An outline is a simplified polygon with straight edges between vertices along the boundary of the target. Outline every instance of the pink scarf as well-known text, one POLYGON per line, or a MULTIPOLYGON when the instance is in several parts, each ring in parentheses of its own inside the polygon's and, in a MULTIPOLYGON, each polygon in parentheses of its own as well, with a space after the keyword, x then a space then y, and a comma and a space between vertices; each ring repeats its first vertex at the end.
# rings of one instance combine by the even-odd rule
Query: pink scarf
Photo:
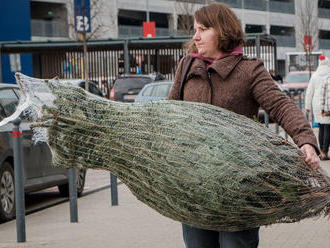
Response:
POLYGON ((205 57, 197 53, 196 53, 189 55, 193 58, 198 58, 204 61, 208 64, 208 66, 213 63, 213 62, 224 58, 229 56, 233 56, 243 54, 243 50, 241 46, 237 46, 235 49, 228 53, 225 53, 218 57, 219 58, 214 59, 205 57))

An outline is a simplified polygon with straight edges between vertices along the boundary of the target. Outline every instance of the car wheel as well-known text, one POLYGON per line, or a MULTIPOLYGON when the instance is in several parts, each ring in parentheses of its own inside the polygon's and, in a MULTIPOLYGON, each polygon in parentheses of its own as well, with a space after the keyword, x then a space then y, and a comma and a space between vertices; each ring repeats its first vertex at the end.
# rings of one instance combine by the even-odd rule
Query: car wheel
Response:
POLYGON ((0 167, 0 221, 7 221, 13 219, 15 215, 15 197, 14 176, 14 172, 12 167, 10 163, 6 162, 1 166, 0 167))
MULTIPOLYGON (((78 168, 77 166, 76 171, 76 175, 77 193, 78 197, 81 196, 82 193, 84 189, 86 174, 86 169, 84 168, 78 168)), ((59 191, 62 196, 69 196, 69 184, 67 183, 68 184, 59 185, 58 187, 59 191)))

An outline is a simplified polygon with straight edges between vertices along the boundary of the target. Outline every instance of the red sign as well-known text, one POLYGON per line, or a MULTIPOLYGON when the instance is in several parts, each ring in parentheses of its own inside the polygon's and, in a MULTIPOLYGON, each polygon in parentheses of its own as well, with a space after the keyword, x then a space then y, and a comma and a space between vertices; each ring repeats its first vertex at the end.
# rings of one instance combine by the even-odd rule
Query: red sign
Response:
POLYGON ((304 36, 304 49, 305 51, 309 51, 309 52, 313 50, 312 40, 312 36, 306 36, 308 35, 304 36))
POLYGON ((143 22, 143 36, 146 37, 154 37, 156 36, 155 23, 156 22, 143 22))
POLYGON ((13 131, 12 133, 12 137, 17 138, 22 136, 21 132, 19 131, 13 131))
POLYGON ((304 36, 304 43, 305 45, 309 45, 312 46, 312 36, 306 36, 308 35, 304 36))

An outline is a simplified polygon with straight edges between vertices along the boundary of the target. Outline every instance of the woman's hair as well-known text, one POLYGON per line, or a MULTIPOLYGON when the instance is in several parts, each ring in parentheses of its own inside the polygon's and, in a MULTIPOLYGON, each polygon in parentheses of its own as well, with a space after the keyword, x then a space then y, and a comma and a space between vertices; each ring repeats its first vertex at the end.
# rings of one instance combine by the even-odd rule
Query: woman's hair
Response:
MULTIPOLYGON (((203 25, 208 28, 210 27, 214 28, 217 34, 218 38, 218 47, 220 51, 225 52, 230 52, 236 47, 245 43, 245 35, 242 29, 241 24, 237 17, 231 9, 227 5, 220 3, 214 3, 207 6, 202 7, 195 12, 194 17, 195 21, 203 25)), ((194 43, 193 38, 185 45, 189 53, 196 53, 197 49, 194 43)))

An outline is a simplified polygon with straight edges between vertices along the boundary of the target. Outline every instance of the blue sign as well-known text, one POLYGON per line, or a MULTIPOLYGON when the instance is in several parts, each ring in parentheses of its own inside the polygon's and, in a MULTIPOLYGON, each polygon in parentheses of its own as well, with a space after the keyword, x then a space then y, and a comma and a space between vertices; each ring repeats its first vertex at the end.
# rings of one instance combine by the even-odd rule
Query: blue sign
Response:
POLYGON ((75 30, 78 32, 91 32, 91 27, 90 8, 90 0, 74 0, 74 10, 75 26, 75 30))

